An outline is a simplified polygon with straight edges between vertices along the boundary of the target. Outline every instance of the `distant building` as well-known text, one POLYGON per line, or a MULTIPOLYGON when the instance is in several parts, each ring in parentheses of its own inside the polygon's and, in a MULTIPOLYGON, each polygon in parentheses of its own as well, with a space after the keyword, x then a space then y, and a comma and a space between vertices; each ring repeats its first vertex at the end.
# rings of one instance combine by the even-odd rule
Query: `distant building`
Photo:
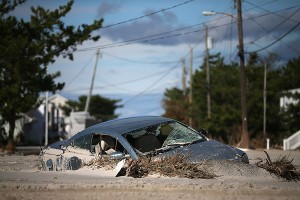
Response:
MULTIPOLYGON (((49 143, 53 142, 59 139, 65 131, 65 115, 61 107, 66 105, 68 99, 58 94, 48 97, 48 133, 49 143)), ((26 113, 32 120, 30 124, 25 127, 24 134, 24 143, 30 145, 44 145, 45 137, 45 126, 46 98, 41 96, 42 103, 37 109, 33 109, 26 113)))
POLYGON ((89 112, 81 111, 79 112, 71 112, 69 117, 66 117, 66 129, 67 137, 69 138, 88 127, 97 123, 99 122, 94 118, 95 117, 90 116, 89 112))
MULTIPOLYGON (((288 106, 288 105, 292 104, 295 105, 299 103, 299 100, 295 99, 291 97, 284 96, 280 98, 280 108, 284 110, 286 110, 288 106)), ((300 88, 296 89, 288 90, 287 92, 291 94, 299 93, 300 95, 300 88)))
MULTIPOLYGON (((39 101, 41 102, 38 108, 32 109, 24 114, 22 114, 22 117, 16 121, 16 126, 14 135, 14 139, 17 145, 19 144, 24 145, 32 145, 45 146, 45 127, 47 123, 48 129, 48 144, 52 143, 59 140, 69 138, 75 134, 90 126, 99 122, 92 117, 90 115, 88 112, 71 112, 70 116, 66 116, 62 108, 63 106, 67 106, 68 99, 58 94, 48 97, 48 124, 45 120, 46 106, 46 97, 40 97, 39 101)), ((8 134, 9 125, 5 124, 3 127, 8 134)))

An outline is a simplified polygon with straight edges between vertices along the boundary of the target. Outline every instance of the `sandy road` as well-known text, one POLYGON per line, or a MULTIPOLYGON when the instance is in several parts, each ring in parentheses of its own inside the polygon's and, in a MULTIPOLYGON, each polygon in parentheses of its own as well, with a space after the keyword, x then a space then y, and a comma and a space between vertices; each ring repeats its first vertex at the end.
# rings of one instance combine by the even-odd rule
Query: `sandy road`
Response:
MULTIPOLYGON (((31 155, 27 156, 15 155, 10 156, 4 155, 0 156, 0 199, 66 199, 127 199, 201 199, 300 199, 300 183, 283 181, 261 169, 257 169, 253 164, 258 157, 265 158, 263 151, 247 151, 251 165, 245 167, 228 163, 217 163, 208 169, 220 174, 218 178, 206 180, 202 179, 190 179, 159 177, 155 176, 137 179, 128 177, 111 177, 106 173, 89 168, 85 168, 75 171, 53 172, 46 172, 38 170, 38 156, 31 155)), ((300 151, 286 152, 275 150, 269 151, 272 160, 280 156, 287 155, 294 159, 294 165, 300 165, 300 151)))

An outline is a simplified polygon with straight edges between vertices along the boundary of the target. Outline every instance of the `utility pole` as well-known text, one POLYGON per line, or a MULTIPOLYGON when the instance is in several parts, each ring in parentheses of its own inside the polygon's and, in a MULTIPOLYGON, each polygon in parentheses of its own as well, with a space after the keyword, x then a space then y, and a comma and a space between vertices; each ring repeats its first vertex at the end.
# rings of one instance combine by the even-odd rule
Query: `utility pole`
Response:
POLYGON ((264 67, 264 83, 263 98, 263 105, 264 109, 263 114, 263 133, 265 139, 266 137, 266 109, 267 93, 267 89, 266 91, 267 83, 267 64, 265 64, 264 67))
MULTIPOLYGON (((192 105, 192 97, 193 93, 192 86, 193 81, 192 83, 193 75, 193 51, 192 47, 188 47, 190 48, 190 67, 189 69, 190 73, 189 71, 190 79, 190 89, 189 98, 190 108, 192 105)), ((192 128, 192 118, 189 113, 189 124, 192 128)))
POLYGON ((94 83, 94 82, 96 71, 97 66, 100 53, 100 51, 101 50, 97 49, 96 56, 96 60, 93 71, 92 79, 90 88, 89 92, 89 96, 88 94, 85 107, 85 110, 83 111, 88 112, 90 102, 91 94, 92 96, 92 91, 94 83))
POLYGON ((244 148, 249 148, 249 135, 247 125, 247 109, 246 90, 245 69, 244 47, 243 40, 243 34, 242 15, 242 11, 241 0, 234 0, 236 1, 237 11, 237 20, 238 32, 239 48, 238 55, 240 59, 240 77, 241 97, 241 101, 242 121, 242 134, 240 146, 244 148))
POLYGON ((184 93, 186 93, 186 72, 185 59, 183 58, 181 59, 182 65, 182 88, 184 93))
POLYGON ((48 95, 49 97, 48 92, 49 94, 48 90, 46 93, 45 106, 45 144, 43 145, 47 146, 48 144, 48 98, 49 100, 48 95))
POLYGON ((207 114, 208 118, 211 118, 211 95, 210 78, 210 73, 209 58, 208 41, 208 28, 205 24, 205 45, 206 65, 206 80, 207 96, 207 114))

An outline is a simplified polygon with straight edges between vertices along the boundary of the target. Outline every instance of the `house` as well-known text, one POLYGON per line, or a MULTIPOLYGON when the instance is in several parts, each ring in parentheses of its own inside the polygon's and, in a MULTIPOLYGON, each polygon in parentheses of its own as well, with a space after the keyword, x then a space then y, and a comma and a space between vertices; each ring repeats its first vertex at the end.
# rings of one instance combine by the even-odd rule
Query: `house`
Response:
MULTIPOLYGON (((284 96, 280 98, 280 108, 281 108, 285 110, 288 106, 289 104, 293 104, 294 105, 298 104, 299 100, 295 99, 291 97, 284 96)), ((299 93, 300 95, 300 88, 296 89, 289 90, 286 92, 292 94, 299 93)))
MULTIPOLYGON (((300 147, 300 130, 298 131, 289 137, 283 140, 283 149, 286 150, 292 150, 296 149, 300 147)), ((280 109, 281 107, 282 111, 286 111, 287 107, 291 104, 296 105, 299 103, 299 100, 292 97, 285 96, 280 98, 280 109)), ((296 89, 288 90, 287 93, 293 94, 297 94, 296 93, 300 94, 300 88, 296 89)))
MULTIPOLYGON (((45 146, 46 125, 48 127, 47 131, 48 135, 48 144, 52 143, 59 140, 69 138, 75 134, 90 126, 99 122, 92 117, 88 112, 71 112, 70 116, 66 116, 62 108, 63 106, 67 106, 68 99, 64 97, 59 94, 55 94, 48 98, 48 119, 47 124, 45 115, 46 111, 46 97, 40 97, 39 102, 41 102, 37 109, 32 109, 24 114, 21 115, 24 116, 16 121, 16 127, 14 135, 14 139, 16 142, 16 144, 23 145, 32 145, 45 146)), ((5 124, 3 128, 8 132, 9 128, 9 124, 5 124)))
MULTIPOLYGON (((25 145, 44 145, 45 141, 45 128, 46 98, 44 97, 39 98, 42 102, 40 106, 36 109, 33 109, 25 114, 32 119, 31 123, 24 126, 24 132, 23 137, 24 137, 23 141, 25 145)), ((48 97, 48 133, 49 143, 53 142, 58 140, 61 135, 65 132, 65 115, 61 107, 66 105, 68 99, 58 94, 48 97)))

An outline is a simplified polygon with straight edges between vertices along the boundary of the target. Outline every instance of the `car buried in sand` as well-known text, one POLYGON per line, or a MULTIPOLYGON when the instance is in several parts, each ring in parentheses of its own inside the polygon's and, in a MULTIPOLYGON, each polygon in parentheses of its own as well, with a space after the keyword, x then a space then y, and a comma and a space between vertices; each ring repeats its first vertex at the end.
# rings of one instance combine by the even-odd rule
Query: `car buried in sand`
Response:
POLYGON ((217 141, 208 139, 205 135, 205 131, 197 131, 186 125, 176 120, 168 118, 156 116, 145 116, 143 117, 135 117, 111 120, 94 125, 76 134, 71 138, 48 145, 41 151, 40 155, 43 169, 49 171, 76 170, 90 162, 94 159, 100 156, 106 156, 110 159, 117 160, 124 160, 128 159, 137 160, 142 156, 152 156, 156 157, 167 156, 171 156, 179 153, 188 155, 188 161, 194 163, 200 163, 209 160, 234 160, 240 162, 249 163, 247 154, 241 150, 224 144, 217 141))

